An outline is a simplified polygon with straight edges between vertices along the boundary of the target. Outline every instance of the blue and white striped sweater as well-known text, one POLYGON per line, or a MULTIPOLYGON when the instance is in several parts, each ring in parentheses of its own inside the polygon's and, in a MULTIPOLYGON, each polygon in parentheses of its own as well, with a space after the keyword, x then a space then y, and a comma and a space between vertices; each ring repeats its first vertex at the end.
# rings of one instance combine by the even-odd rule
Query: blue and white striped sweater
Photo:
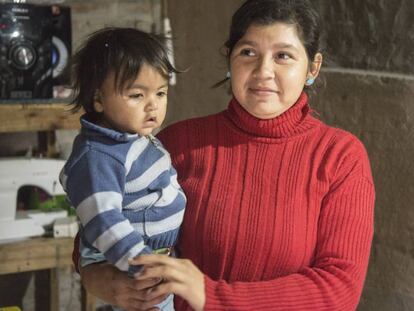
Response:
POLYGON ((75 208, 82 225, 82 238, 88 243, 104 254, 106 259, 123 271, 131 270, 128 264, 128 259, 139 254, 150 253, 155 249, 174 246, 183 217, 185 204, 185 196, 177 181, 177 174, 171 163, 170 157, 157 138, 121 133, 95 125, 81 118, 82 132, 76 137, 71 155, 61 173, 60 179, 71 203, 75 208))

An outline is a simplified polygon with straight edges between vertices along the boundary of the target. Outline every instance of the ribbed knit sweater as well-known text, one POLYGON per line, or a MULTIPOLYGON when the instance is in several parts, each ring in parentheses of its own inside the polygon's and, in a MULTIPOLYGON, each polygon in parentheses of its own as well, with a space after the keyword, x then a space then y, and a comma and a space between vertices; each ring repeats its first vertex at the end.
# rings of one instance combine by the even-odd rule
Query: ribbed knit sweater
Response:
MULTIPOLYGON (((233 98, 227 110, 211 116, 182 121, 163 130, 158 136, 170 153, 181 185, 188 198, 186 211, 179 239, 179 256, 190 259, 205 273, 206 311, 211 310, 354 310, 358 304, 366 273, 373 231, 374 188, 367 154, 361 142, 350 133, 326 125, 312 116, 306 97, 303 93, 297 103, 287 111, 275 119, 261 120, 249 115, 233 98)), ((176 297, 176 310, 190 310, 185 302, 176 297)))

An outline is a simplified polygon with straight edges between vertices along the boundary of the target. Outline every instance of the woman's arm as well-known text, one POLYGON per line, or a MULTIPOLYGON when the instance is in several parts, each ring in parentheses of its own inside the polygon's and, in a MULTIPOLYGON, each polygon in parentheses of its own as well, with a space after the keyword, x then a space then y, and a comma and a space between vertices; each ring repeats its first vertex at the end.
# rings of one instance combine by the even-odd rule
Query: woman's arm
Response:
POLYGON ((128 277, 126 273, 119 270, 109 263, 98 263, 86 266, 80 269, 80 272, 83 285, 87 291, 91 294, 112 305, 118 306, 124 310, 131 311, 137 311, 146 310, 150 311, 159 310, 152 307, 166 299, 167 295, 153 295, 151 288, 161 281, 157 279, 136 280, 128 277))
POLYGON ((79 263, 80 261, 80 237, 78 233, 74 241, 74 245, 72 259, 77 272, 80 273, 82 284, 89 293, 112 305, 116 305, 127 311, 158 310, 151 307, 166 299, 166 295, 156 295, 152 294, 150 289, 160 282, 160 279, 148 279, 143 281, 135 280, 127 276, 126 272, 122 272, 112 265, 106 262, 100 262, 92 263, 82 267, 79 263))

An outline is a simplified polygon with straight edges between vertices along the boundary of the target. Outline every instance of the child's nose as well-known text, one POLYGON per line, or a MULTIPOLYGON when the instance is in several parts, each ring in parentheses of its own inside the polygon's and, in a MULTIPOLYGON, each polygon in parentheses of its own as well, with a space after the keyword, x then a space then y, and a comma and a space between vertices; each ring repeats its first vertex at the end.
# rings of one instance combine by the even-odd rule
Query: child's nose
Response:
POLYGON ((158 105, 157 101, 153 100, 151 101, 150 101, 148 105, 148 109, 151 111, 157 110, 158 109, 158 105))

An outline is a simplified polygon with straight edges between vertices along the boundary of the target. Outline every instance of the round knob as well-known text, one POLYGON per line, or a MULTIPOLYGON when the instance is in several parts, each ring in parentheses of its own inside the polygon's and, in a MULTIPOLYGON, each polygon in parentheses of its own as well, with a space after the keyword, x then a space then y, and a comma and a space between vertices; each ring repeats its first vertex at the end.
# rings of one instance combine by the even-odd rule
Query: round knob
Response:
POLYGON ((23 44, 19 44, 15 46, 14 46, 11 51, 11 58, 13 65, 19 69, 28 69, 34 64, 36 56, 34 48, 28 45, 23 44))

